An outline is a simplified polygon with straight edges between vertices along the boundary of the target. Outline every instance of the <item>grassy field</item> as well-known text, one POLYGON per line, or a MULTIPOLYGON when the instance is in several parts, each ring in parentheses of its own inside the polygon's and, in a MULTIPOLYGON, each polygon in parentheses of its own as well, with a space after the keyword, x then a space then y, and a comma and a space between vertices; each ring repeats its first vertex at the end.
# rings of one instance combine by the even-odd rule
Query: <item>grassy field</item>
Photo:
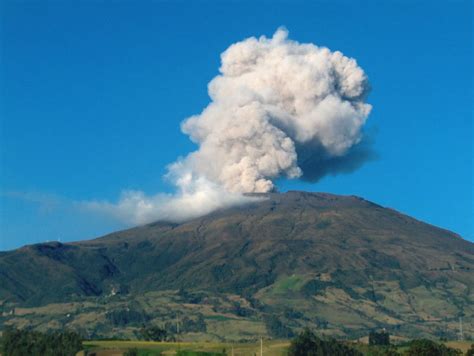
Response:
MULTIPOLYGON (((232 349, 235 356, 252 356, 260 353, 260 343, 237 343, 195 342, 191 343, 187 342, 180 343, 162 342, 132 341, 87 341, 83 343, 87 349, 96 353, 97 356, 119 356, 128 349, 137 348, 141 355, 147 355, 151 356, 160 355, 175 355, 178 350, 183 350, 207 352, 221 352, 225 349, 228 355, 232 355, 232 349)), ((263 354, 268 355, 281 356, 286 355, 286 351, 289 345, 289 341, 272 341, 263 341, 263 354)))
POLYGON ((461 350, 464 353, 468 352, 467 351, 471 346, 474 342, 472 341, 449 341, 444 344, 449 347, 461 350))
MULTIPOLYGON (((178 350, 200 352, 212 352, 221 353, 224 349, 227 355, 244 356, 251 356, 260 355, 260 343, 229 343, 207 342, 185 342, 181 343, 161 342, 133 341, 86 341, 84 344, 87 350, 95 352, 97 356, 121 356, 126 350, 135 348, 139 350, 140 356, 175 355, 178 350)), ((267 341, 263 340, 263 354, 271 356, 281 356, 286 355, 290 342, 283 340, 277 340, 267 341)), ((471 347, 472 341, 449 341, 445 343, 447 346, 461 350, 463 354, 471 347)), ((365 344, 355 344, 356 348, 365 353, 369 351, 369 347, 365 344)), ((78 356, 85 355, 82 351, 78 356)))

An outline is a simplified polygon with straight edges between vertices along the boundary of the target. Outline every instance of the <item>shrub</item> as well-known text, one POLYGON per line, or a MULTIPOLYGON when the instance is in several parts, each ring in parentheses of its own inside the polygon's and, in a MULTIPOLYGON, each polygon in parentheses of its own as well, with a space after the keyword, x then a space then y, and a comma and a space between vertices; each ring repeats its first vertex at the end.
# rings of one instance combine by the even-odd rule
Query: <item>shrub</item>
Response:
POLYGON ((127 309, 117 309, 119 310, 114 310, 106 314, 106 318, 112 323, 112 325, 121 327, 130 324, 141 324, 149 321, 150 317, 143 312, 135 310, 127 309))
MULTIPOLYGON (((203 318, 202 314, 199 314, 196 320, 191 319, 187 317, 185 317, 181 320, 180 321, 180 332, 184 333, 189 332, 206 332, 207 328, 204 318, 203 318)), ((171 324, 172 328, 176 326, 173 324, 171 324)))
POLYGON ((470 349, 466 352, 466 356, 474 356, 474 344, 471 344, 471 345, 470 349))
POLYGON ((272 337, 279 338, 290 338, 294 336, 294 335, 293 331, 280 321, 277 317, 273 315, 265 319, 265 321, 266 327, 272 337))
POLYGON ((362 356, 362 353, 334 339, 320 339, 308 329, 306 329, 293 340, 292 341, 288 353, 289 356, 324 356, 328 355, 335 356, 362 356))
POLYGON ((472 344, 470 349, 468 351, 467 349, 466 356, 474 356, 474 344, 472 344))
POLYGON ((430 340, 424 339, 420 339, 418 340, 414 340, 409 343, 409 347, 407 351, 405 351, 404 355, 409 356, 457 356, 463 354, 459 350, 447 347, 443 344, 440 344, 430 340))
POLYGON ((157 326, 150 326, 152 327, 142 328, 140 332, 143 338, 147 341, 166 341, 168 338, 168 334, 166 330, 161 328, 157 326))
POLYGON ((211 352, 197 351, 193 351, 181 350, 176 353, 176 356, 224 356, 227 354, 223 353, 211 352))
POLYGON ((390 345, 390 340, 389 333, 385 331, 379 332, 377 332, 373 331, 369 333, 369 345, 374 346, 386 346, 390 345))
POLYGON ((134 349, 130 349, 126 351, 123 355, 124 356, 137 356, 139 355, 138 350, 137 348, 132 348, 134 349))
POLYGON ((369 347, 366 351, 365 349, 364 355, 369 356, 401 356, 402 354, 398 352, 396 347, 392 346, 369 346, 369 347))

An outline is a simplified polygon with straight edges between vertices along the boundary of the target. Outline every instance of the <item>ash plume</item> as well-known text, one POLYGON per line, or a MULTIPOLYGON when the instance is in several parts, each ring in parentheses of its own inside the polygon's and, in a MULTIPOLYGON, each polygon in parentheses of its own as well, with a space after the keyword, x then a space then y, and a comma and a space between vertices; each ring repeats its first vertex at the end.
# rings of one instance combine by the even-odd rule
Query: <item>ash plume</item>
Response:
POLYGON ((207 85, 211 102, 200 114, 187 118, 181 125, 181 129, 200 148, 169 166, 168 178, 178 187, 178 193, 171 195, 159 195, 149 198, 140 192, 127 193, 117 204, 92 202, 88 203, 95 210, 104 210, 137 223, 142 223, 164 218, 168 220, 184 220, 207 213, 217 208, 246 202, 252 199, 242 193, 264 193, 275 189, 273 180, 280 177, 316 181, 325 175, 353 171, 370 158, 370 151, 364 146, 362 129, 371 110, 371 105, 366 103, 369 86, 367 77, 355 60, 345 56, 340 52, 310 44, 302 44, 288 39, 288 31, 280 27, 270 39, 264 36, 258 38, 252 37, 232 45, 221 55, 220 73, 207 85))
POLYGON ((310 44, 300 44, 287 38, 288 32, 284 29, 278 29, 271 39, 264 37, 248 39, 230 46, 222 55, 221 73, 209 83, 209 94, 212 101, 200 114, 187 119, 182 124, 182 131, 199 145, 199 149, 170 169, 179 171, 184 167, 221 185, 227 190, 233 192, 268 192, 274 188, 273 179, 282 176, 297 178, 305 175, 305 171, 298 164, 298 156, 303 153, 314 161, 326 163, 346 155, 362 138, 361 130, 372 107, 364 101, 368 91, 367 77, 354 60, 336 52, 310 44))

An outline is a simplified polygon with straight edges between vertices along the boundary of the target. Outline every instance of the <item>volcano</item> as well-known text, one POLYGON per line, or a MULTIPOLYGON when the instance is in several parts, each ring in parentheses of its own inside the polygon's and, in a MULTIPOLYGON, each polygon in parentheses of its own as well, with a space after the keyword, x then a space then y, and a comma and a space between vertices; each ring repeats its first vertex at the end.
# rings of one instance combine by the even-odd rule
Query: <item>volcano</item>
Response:
MULTIPOLYGON (((474 311, 474 244, 449 231, 425 223, 358 197, 293 191, 285 193, 261 194, 258 202, 215 212, 203 217, 179 224, 162 221, 118 232, 93 240, 70 243, 53 242, 26 246, 15 250, 0 253, 0 295, 2 312, 1 323, 42 329, 69 328, 79 330, 90 336, 134 336, 144 323, 164 325, 177 316, 187 320, 188 328, 183 324, 183 335, 200 339, 251 339, 258 335, 285 337, 307 326, 335 336, 356 337, 367 334, 368 330, 384 327, 392 333, 410 337, 419 336, 455 337, 460 318, 472 326, 474 311)), ((474 329, 465 327, 465 336, 474 329)))

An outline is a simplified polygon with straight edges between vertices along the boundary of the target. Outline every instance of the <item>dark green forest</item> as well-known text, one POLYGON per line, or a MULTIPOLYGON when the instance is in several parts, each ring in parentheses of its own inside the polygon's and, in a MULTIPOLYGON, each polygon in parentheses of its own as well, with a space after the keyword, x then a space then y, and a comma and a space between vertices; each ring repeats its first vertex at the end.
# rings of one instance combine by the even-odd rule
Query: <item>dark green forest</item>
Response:
POLYGON ((3 356, 23 356, 27 355, 58 356, 66 356, 75 355, 78 351, 82 350, 82 339, 77 333, 71 332, 64 332, 42 333, 34 331, 13 329, 14 328, 6 328, 3 332, 1 340, 1 348, 3 356))

